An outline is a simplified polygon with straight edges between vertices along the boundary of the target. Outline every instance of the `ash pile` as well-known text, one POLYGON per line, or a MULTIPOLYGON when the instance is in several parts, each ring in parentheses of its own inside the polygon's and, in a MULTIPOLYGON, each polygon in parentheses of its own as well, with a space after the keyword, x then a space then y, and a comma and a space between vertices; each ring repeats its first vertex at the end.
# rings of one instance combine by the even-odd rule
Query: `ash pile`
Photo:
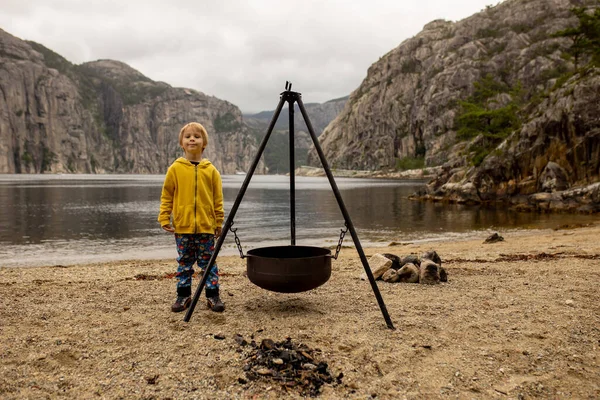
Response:
MULTIPOLYGON (((279 383, 285 391, 297 391, 303 396, 315 397, 319 395, 324 384, 342 384, 343 372, 335 378, 331 375, 327 362, 317 360, 320 350, 314 350, 303 344, 295 344, 289 337, 282 341, 276 342, 271 339, 263 339, 259 345, 253 340, 249 343, 238 334, 235 339, 240 346, 249 346, 250 350, 246 358, 244 369, 246 378, 250 381, 265 381, 279 383)), ((240 377, 239 382, 243 384, 248 382, 240 377)))

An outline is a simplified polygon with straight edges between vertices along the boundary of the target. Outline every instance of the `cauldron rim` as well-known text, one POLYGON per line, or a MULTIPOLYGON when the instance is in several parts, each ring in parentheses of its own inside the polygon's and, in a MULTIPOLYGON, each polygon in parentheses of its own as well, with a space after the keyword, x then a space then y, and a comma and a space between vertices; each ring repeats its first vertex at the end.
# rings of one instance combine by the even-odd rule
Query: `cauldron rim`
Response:
POLYGON ((316 258, 331 257, 331 250, 322 247, 298 245, 283 245, 279 246, 271 246, 256 248, 247 251, 246 257, 250 257, 270 259, 278 259, 282 258, 287 259, 309 259, 316 258), (291 253, 297 252, 301 255, 286 253, 282 257, 280 253, 281 252, 291 251, 291 253), (308 253, 308 255, 302 255, 302 251, 308 253))

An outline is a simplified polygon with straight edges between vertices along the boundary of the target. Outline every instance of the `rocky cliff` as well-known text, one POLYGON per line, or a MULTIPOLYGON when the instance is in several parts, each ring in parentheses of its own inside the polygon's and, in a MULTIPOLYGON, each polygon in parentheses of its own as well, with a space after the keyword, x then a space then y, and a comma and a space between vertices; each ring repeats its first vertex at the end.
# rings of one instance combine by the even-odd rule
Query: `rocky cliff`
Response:
MULTIPOLYGON (((59 55, 37 43, 23 41, 0 29, 0 173, 76 172, 81 173, 164 173, 169 164, 181 154, 177 140, 179 129, 188 121, 198 121, 208 129, 210 140, 205 155, 224 174, 247 170, 257 151, 256 141, 244 124, 240 110, 232 104, 191 89, 175 88, 163 82, 155 82, 123 63, 104 59, 75 66, 59 55)), ((262 162, 256 172, 265 172, 262 162)))
MULTIPOLYGON (((557 32, 578 24, 572 7, 597 6, 598 1, 542 0, 507 0, 456 23, 440 20, 428 23, 420 33, 402 43, 371 66, 364 81, 351 95, 344 109, 325 130, 320 141, 329 163, 335 168, 371 170, 437 167, 441 172, 422 195, 433 199, 466 202, 486 202, 513 198, 513 202, 530 203, 517 197, 543 191, 556 191, 587 185, 599 180, 598 95, 600 88, 597 71, 592 68, 582 72, 567 52, 573 42, 568 38, 556 36, 557 32), (561 182, 556 187, 550 184, 557 179, 561 182)), ((309 153, 310 165, 319 165, 314 150, 309 153)), ((557 208, 566 207, 564 202, 557 208)))
POLYGON ((416 196, 437 201, 448 201, 462 203, 505 202, 518 209, 530 211, 557 211, 600 212, 600 90, 600 69, 591 69, 583 73, 576 74, 563 85, 541 101, 518 131, 514 132, 477 166, 467 165, 459 158, 445 164, 438 175, 429 183, 424 191, 416 196))

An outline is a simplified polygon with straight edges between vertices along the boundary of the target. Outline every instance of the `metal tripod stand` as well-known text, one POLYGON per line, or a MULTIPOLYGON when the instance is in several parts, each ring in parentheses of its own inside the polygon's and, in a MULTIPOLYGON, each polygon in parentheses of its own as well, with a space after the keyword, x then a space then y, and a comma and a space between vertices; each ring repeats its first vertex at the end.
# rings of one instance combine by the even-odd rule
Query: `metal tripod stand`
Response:
POLYGON ((293 247, 296 243, 295 230, 295 177, 294 168, 295 164, 294 153, 294 103, 298 104, 300 110, 336 199, 363 265, 364 269, 376 298, 388 328, 395 329, 392 322, 371 270, 355 229, 323 152, 321 148, 301 98, 301 93, 291 91, 291 83, 286 82, 285 91, 281 93, 280 100, 268 128, 267 132, 260 145, 256 155, 235 200, 212 255, 196 290, 191 304, 183 320, 189 321, 208 278, 209 272, 213 266, 227 234, 233 224, 233 220, 265 148, 285 102, 288 102, 289 116, 289 146, 290 168, 290 195, 291 217, 291 243, 293 247))

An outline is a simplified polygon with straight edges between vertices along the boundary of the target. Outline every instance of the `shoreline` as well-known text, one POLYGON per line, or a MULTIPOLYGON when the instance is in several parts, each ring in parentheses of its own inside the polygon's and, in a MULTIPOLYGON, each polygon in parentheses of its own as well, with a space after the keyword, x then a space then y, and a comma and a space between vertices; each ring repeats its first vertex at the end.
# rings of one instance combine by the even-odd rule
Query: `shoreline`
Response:
MULTIPOLYGON (((37 249, 36 253, 23 256, 20 247, 27 248, 29 244, 5 246, 4 260, 0 260, 0 268, 28 268, 51 267, 67 267, 109 263, 162 262, 175 262, 177 255, 175 248, 170 244, 163 246, 154 246, 151 251, 143 251, 118 253, 116 248, 109 254, 83 254, 78 251, 73 251, 73 254, 65 253, 69 249, 54 248, 50 242, 50 248, 37 249), (45 264, 39 265, 40 252, 44 253, 45 264), (7 253, 15 254, 12 258, 7 253), (163 255, 171 252, 171 256, 163 255)), ((489 236, 493 233, 516 235, 538 233, 543 234, 559 228, 537 227, 516 227, 503 229, 494 229, 490 228, 460 232, 427 233, 412 239, 393 239, 377 241, 363 239, 359 232, 359 238, 363 248, 385 252, 387 248, 398 246, 417 245, 423 245, 448 242, 461 242, 489 236)), ((317 240, 298 240, 297 245, 328 248, 333 252, 336 248, 338 237, 333 237, 329 239, 317 240)), ((239 257, 239 253, 234 243, 225 243, 221 249, 217 259, 225 257, 239 257)), ((289 241, 275 243, 269 242, 244 243, 243 249, 245 254, 248 250, 263 247, 289 245, 289 241)), ((351 251, 355 251, 355 246, 351 237, 347 235, 341 248, 351 251)), ((590 226, 596 222, 591 222, 586 224, 576 224, 580 226, 590 226)), ((96 246, 103 246, 99 242, 96 246)))
MULTIPOLYGON (((396 330, 388 330, 369 283, 358 278, 363 268, 355 249, 343 249, 338 260, 333 260, 331 280, 313 291, 293 294, 270 293, 251 284, 245 276, 245 261, 236 256, 218 257, 221 274, 221 294, 227 308, 223 314, 209 312, 200 301, 189 323, 183 322, 183 315, 169 312, 174 297, 173 260, 138 260, 57 267, 0 268, 0 397, 9 399, 48 397, 196 398, 200 399, 301 398, 300 393, 266 377, 255 380, 246 379, 244 366, 251 349, 235 342, 235 335, 259 342, 268 338, 278 341, 288 338, 314 349, 319 361, 326 362, 333 376, 344 375, 340 382, 323 385, 321 398, 492 398, 499 396, 534 398, 592 398, 600 396, 600 355, 600 295, 596 287, 600 277, 600 224, 566 227, 556 230, 506 232, 501 243, 483 244, 484 238, 391 246, 384 251, 401 256, 436 250, 448 275, 448 282, 436 285, 376 282, 396 330)), ((365 247, 367 258, 382 249, 365 247)))
MULTIPOLYGON (((400 171, 394 171, 380 170, 376 171, 364 170, 350 170, 331 168, 331 172, 334 177, 336 177, 370 179, 387 179, 410 180, 428 180, 434 178, 436 172, 442 168, 440 167, 424 167, 426 168, 400 171)), ((295 169, 295 176, 320 177, 325 177, 326 175, 323 167, 319 167, 305 166, 301 166, 295 169)))

